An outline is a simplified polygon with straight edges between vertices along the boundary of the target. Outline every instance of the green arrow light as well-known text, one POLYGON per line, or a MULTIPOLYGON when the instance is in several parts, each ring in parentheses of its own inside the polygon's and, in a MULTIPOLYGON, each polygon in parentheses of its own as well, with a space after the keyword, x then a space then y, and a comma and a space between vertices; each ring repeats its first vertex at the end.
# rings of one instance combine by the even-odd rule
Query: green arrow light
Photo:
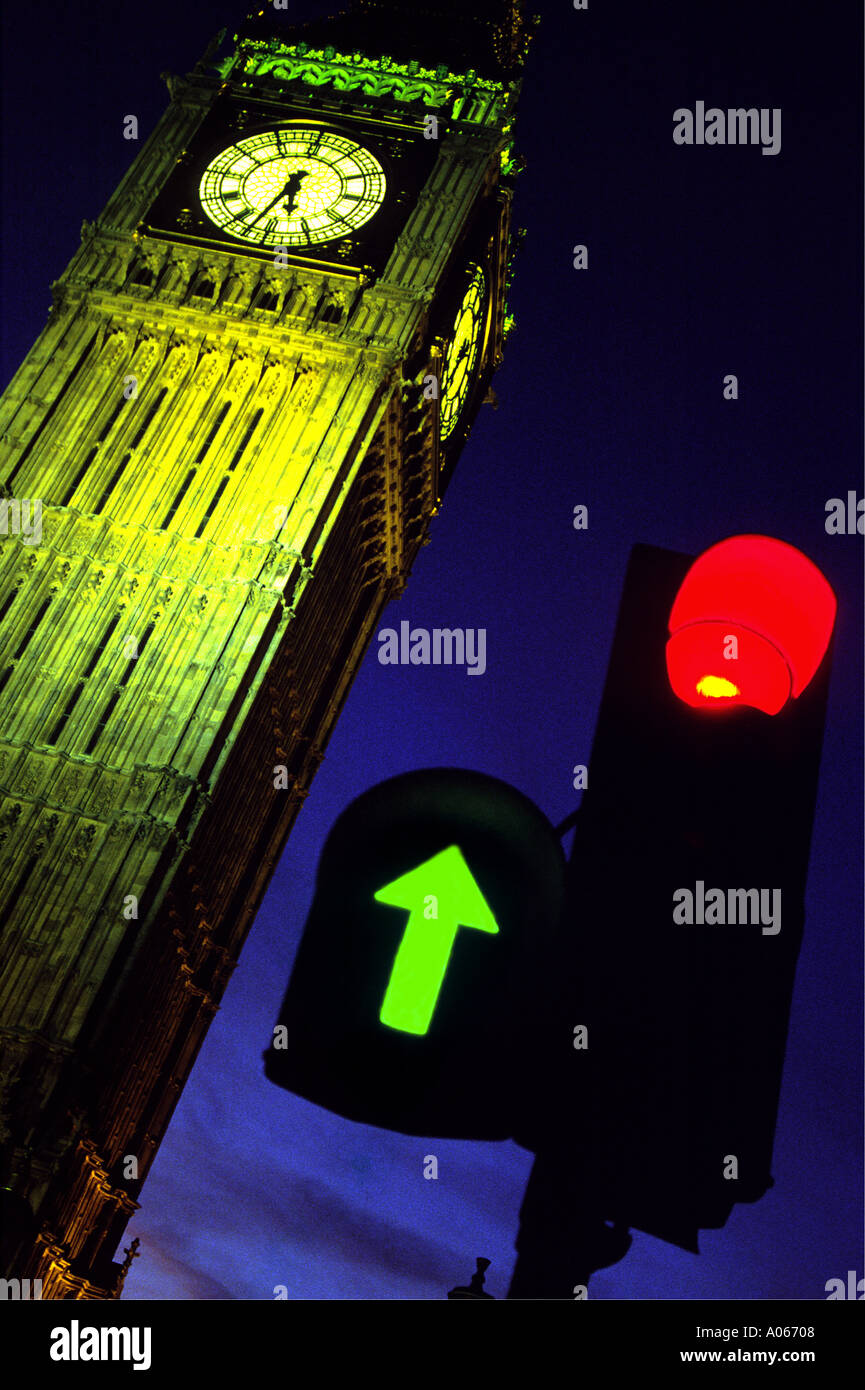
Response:
POLYGON ((409 919, 396 955, 379 1017, 389 1027, 416 1034, 426 1034, 434 1012, 460 925, 498 934, 499 928, 458 846, 453 845, 383 887, 373 895, 378 902, 409 910, 409 919))

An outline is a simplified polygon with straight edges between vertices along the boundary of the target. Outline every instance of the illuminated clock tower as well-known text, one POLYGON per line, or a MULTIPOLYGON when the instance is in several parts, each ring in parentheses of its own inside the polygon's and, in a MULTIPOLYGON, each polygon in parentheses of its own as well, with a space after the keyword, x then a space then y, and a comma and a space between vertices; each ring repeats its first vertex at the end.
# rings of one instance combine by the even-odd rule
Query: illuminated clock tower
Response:
POLYGON ((350 13, 292 29, 268 5, 224 48, 218 40, 187 80, 168 77, 171 105, 57 282, 49 321, 0 402, 0 1092, 3 1275, 43 1280, 43 1298, 116 1298, 126 1272, 112 1257, 383 607, 400 593, 501 356, 506 329, 513 116, 527 40, 519 0, 358 0, 350 13))

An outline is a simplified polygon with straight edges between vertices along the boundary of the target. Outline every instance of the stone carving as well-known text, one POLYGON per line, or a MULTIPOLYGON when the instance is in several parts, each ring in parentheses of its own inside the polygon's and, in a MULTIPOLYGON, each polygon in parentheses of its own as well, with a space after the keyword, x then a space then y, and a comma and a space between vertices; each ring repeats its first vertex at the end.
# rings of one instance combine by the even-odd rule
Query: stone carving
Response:
POLYGON ((159 290, 161 294, 168 294, 175 295, 181 292, 186 286, 189 279, 189 266, 182 257, 178 256, 165 261, 159 283, 159 290))
POLYGON ((242 277, 237 274, 230 274, 225 280, 221 288, 218 301, 221 309, 237 303, 244 294, 245 287, 242 277))
POLYGON ((258 398, 263 401, 271 401, 278 391, 282 389, 284 381, 284 371, 280 363, 269 363, 265 367, 260 380, 257 393, 258 398))
POLYGON ((172 827, 161 823, 157 823, 152 826, 150 836, 150 843, 153 848, 160 851, 165 845, 174 833, 172 827))
POLYGON ((169 383, 174 383, 186 369, 190 352, 185 344, 176 344, 169 349, 163 371, 163 379, 169 383))
POLYGON ((205 347, 201 354, 194 378, 196 387, 209 391, 213 388, 218 378, 222 373, 222 364, 219 353, 213 347, 205 347))
POLYGON ((84 824, 80 828, 74 838, 72 846, 69 852, 72 858, 78 861, 83 861, 90 854, 96 833, 96 826, 92 824, 84 824))
POLYGON ((127 353, 127 335, 122 330, 114 329, 108 334, 100 352, 99 367, 107 371, 114 370, 127 353))
MULTIPOLYGON (((422 68, 416 63, 402 64, 387 56, 372 60, 360 54, 344 55, 331 50, 309 50, 302 44, 278 53, 269 52, 266 45, 248 44, 249 48, 262 48, 260 52, 251 54, 244 62, 244 71, 260 77, 269 76, 285 81, 299 80, 316 87, 330 85, 340 92, 359 91, 374 97, 387 96, 403 102, 420 102, 429 107, 438 107, 449 103, 459 79, 442 66, 435 70, 422 68)), ((493 83, 482 80, 475 85, 494 89, 493 83)))
POLYGON ((51 814, 38 825, 36 838, 33 844, 34 853, 42 854, 52 839, 59 823, 59 815, 51 814))
POLYGON ((132 375, 139 378, 147 375, 159 355, 159 342, 154 338, 142 338, 136 347, 132 362, 132 375))
POLYGON ((248 385, 253 371, 253 365, 249 358, 243 357, 237 357, 231 366, 225 386, 227 392, 237 394, 242 393, 248 385))
POLYGON ((105 571, 101 569, 91 574, 80 595, 88 602, 92 602, 96 597, 105 577, 105 571))
POLYGON ((82 781, 82 772, 77 768, 71 765, 61 776, 57 790, 57 797, 62 804, 73 807, 77 804, 79 791, 82 781))
POLYGON ((115 790, 112 784, 112 779, 105 775, 90 799, 89 810, 101 819, 105 819, 107 813, 112 807, 114 800, 115 790))

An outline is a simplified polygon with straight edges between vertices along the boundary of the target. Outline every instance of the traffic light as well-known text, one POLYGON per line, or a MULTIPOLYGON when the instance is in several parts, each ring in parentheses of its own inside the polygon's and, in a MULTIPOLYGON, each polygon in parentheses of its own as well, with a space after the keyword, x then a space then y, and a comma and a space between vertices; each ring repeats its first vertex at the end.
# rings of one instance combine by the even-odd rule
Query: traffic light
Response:
POLYGON ((669 619, 670 636, 666 648, 667 671, 675 694, 697 709, 747 704, 774 716, 790 698, 797 698, 810 682, 825 653, 834 624, 836 601, 828 582, 812 562, 794 547, 772 537, 745 535, 724 540, 703 553, 689 569, 677 593, 669 619))
POLYGON ((507 783, 482 774, 456 769, 428 769, 387 780, 357 798, 333 825, 320 858, 315 895, 264 1069, 270 1080, 348 1118, 414 1134, 499 1139, 513 1133, 514 1092, 526 1086, 526 1035, 546 985, 541 968, 561 910, 565 860, 556 832, 535 805, 507 783))
POLYGON ((798 550, 766 537, 736 537, 697 559, 639 545, 632 551, 566 881, 565 905, 552 956, 559 962, 534 1056, 538 1080, 517 1127, 516 1139, 546 1157, 566 1155, 585 1209, 624 1230, 632 1226, 696 1251, 698 1228, 722 1226, 735 1203, 757 1200, 771 1184, 771 1157, 794 977, 803 929, 805 883, 825 710, 835 598, 822 575, 798 550))

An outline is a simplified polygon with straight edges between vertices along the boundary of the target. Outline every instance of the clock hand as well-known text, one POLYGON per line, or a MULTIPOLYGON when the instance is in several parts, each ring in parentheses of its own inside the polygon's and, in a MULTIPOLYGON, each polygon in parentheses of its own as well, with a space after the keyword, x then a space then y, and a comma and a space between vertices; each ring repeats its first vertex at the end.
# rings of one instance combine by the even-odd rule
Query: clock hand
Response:
POLYGON ((308 171, 295 171, 290 175, 280 194, 273 201, 258 217, 263 216, 274 204, 287 195, 287 200, 285 204, 285 211, 289 218, 297 205, 296 199, 300 189, 301 181, 308 176, 308 171))
POLYGON ((261 210, 249 225, 252 227, 274 207, 286 193, 288 185, 264 208, 261 210))
POLYGON ((290 175, 281 191, 271 201, 253 220, 250 226, 254 226, 282 199, 288 196, 289 204, 289 215, 295 205, 296 194, 300 191, 300 181, 307 176, 307 171, 298 171, 290 175))
POLYGON ((308 177, 309 171, 300 170, 289 176, 284 192, 288 192, 288 199, 287 206, 289 213, 296 207, 297 194, 301 192, 301 186, 302 180, 308 177))

